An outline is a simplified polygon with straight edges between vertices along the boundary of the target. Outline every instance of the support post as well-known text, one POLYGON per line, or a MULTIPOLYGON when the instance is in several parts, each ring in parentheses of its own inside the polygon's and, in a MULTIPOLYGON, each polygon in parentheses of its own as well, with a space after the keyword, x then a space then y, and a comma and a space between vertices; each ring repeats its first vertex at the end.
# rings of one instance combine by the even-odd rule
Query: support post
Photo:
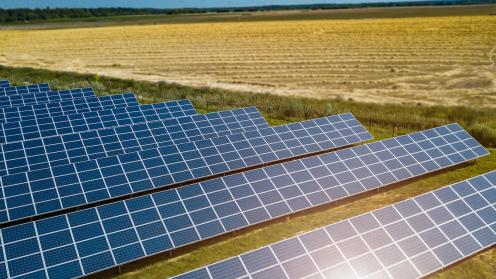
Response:
POLYGON ((235 237, 235 231, 233 231, 233 237, 235 237))
POLYGON ((392 137, 394 137, 394 133, 395 123, 395 116, 393 116, 392 127, 392 137))
POLYGON ((118 269, 119 267, 119 276, 121 273, 121 266, 119 265, 118 269))
POLYGON ((170 250, 170 258, 172 258, 172 250, 170 250))

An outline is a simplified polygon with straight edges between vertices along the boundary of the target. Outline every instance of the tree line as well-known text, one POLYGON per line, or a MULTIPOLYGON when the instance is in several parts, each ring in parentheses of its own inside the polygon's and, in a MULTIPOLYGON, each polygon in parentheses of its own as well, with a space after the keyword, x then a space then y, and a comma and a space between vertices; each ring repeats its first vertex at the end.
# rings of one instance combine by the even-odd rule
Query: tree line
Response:
POLYGON ((309 9, 313 10, 326 9, 346 9, 372 7, 422 6, 464 5, 496 3, 496 0, 454 0, 452 1, 429 1, 407 2, 372 3, 350 4, 318 4, 296 5, 272 5, 266 6, 244 7, 212 8, 201 9, 197 8, 167 9, 143 8, 58 8, 52 9, 48 7, 44 9, 29 9, 25 8, 13 9, 4 9, 0 8, 0 22, 10 22, 59 19, 69 18, 73 19, 82 18, 93 18, 113 16, 138 15, 152 15, 167 14, 171 15, 180 14, 211 13, 248 12, 263 11, 286 10, 300 10, 309 9))

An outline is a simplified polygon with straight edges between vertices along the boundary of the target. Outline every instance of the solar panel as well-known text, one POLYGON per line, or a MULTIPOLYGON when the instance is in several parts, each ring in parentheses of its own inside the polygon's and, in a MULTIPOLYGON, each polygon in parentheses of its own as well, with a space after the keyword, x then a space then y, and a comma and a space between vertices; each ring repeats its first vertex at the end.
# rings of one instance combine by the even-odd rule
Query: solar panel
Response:
POLYGON ((268 124, 255 107, 239 109, 217 113, 190 116, 147 123, 143 123, 119 128, 112 128, 61 136, 49 137, 42 140, 31 140, 10 144, 0 145, 0 176, 8 175, 84 161, 162 147, 193 141, 201 140, 259 129, 268 128, 268 124))
POLYGON ((128 126, 133 124, 156 121, 163 119, 167 119, 189 115, 197 115, 196 111, 191 104, 189 100, 176 101, 131 107, 124 107, 113 109, 69 115, 58 116, 53 118, 46 118, 17 122, 0 124, 0 144, 13 143, 33 139, 38 139, 58 135, 64 135, 87 131, 107 128, 128 126))
MULTIPOLYGON (((197 278, 230 278, 246 276, 254 278, 421 278, 491 246, 496 243, 496 171, 493 171, 416 197, 276 243, 176 277, 176 279, 197 278)), ((131 216, 135 221, 137 213, 131 216)))
POLYGON ((0 96, 0 108, 22 106, 47 103, 60 102, 65 100, 95 97, 95 95, 92 88, 85 88, 81 89, 77 89, 57 91, 53 91, 34 94, 28 94, 5 96, 0 96))
POLYGON ((1 80, 0 83, 0 88, 11 87, 10 82, 7 80, 1 80))
POLYGON ((14 95, 29 94, 45 92, 48 92, 52 90, 50 88, 47 82, 43 84, 29 85, 22 86, 8 87, 0 87, 0 96, 7 96, 14 95))
MULTIPOLYGON (((180 247, 305 208, 305 204, 314 206, 330 200, 328 190, 333 188, 325 177, 332 177, 333 164, 325 160, 335 155, 342 159, 348 149, 329 153, 259 169, 130 199, 51 218, 16 226, 1 230, 4 247, 14 242, 18 252, 24 243, 63 239, 46 248, 37 246, 28 252, 20 253, 7 259, 9 271, 12 266, 9 262, 24 263, 19 267, 15 264, 15 275, 33 274, 46 274, 53 279, 63 275, 67 278, 90 274, 148 256, 180 247), (50 250, 61 260, 44 266, 40 262, 52 262, 50 250), (328 172, 327 176, 316 159, 321 159, 321 164, 326 164, 328 172), (305 178, 302 170, 308 170, 309 178, 305 178)), ((299 278, 296 268, 301 266, 303 274, 308 271, 304 261, 296 265, 288 264, 299 255, 308 254, 307 251, 323 250, 316 254, 318 263, 332 262, 341 255, 337 250, 322 249, 332 244, 321 231, 298 237, 307 250, 291 245, 298 241, 271 245, 272 251, 279 257, 279 261, 251 252, 252 257, 240 256, 251 273, 266 272, 250 278, 282 278, 274 267, 281 263, 285 269, 290 267, 290 278, 299 278), (257 264, 264 266, 257 269, 257 264)), ((207 267, 213 278, 244 278, 246 271, 237 269, 240 265, 230 261, 224 264, 216 264, 215 268, 207 267)), ((335 242, 342 242, 348 253, 360 253, 360 247, 345 242, 355 236, 338 223, 329 232, 335 242)), ((416 138, 419 145, 425 146, 419 138, 424 135, 429 142, 439 142, 440 136, 432 136, 443 131, 445 127, 408 135, 411 139, 416 138)), ((353 153, 359 152, 360 148, 372 149, 395 141, 405 146, 407 139, 403 136, 392 139, 351 148, 353 153)), ((357 216, 362 225, 353 224, 359 233, 369 231, 374 223, 357 216)), ((380 234, 364 236, 364 241, 369 241, 386 245, 380 234)), ((205 269, 200 269, 180 278, 204 278, 205 269)), ((383 213, 378 220, 397 221, 383 213)), ((496 203, 496 188, 491 190, 492 201, 496 203)), ((429 203, 429 199, 423 199, 418 203, 423 207, 429 203)), ((496 184, 496 172, 489 177, 496 184)), ((324 268, 331 268, 338 264, 328 264, 324 268)), ((400 212, 412 212, 401 207, 400 212)), ((459 130, 455 125, 449 125, 454 130, 459 130)), ((478 179, 473 185, 482 185, 478 179)), ((360 258, 364 265, 370 262, 360 258)), ((433 215, 444 215, 434 211, 433 215)), ((341 276, 335 278, 348 278, 341 276)))
POLYGON ((308 154, 343 146, 373 138, 350 113, 335 116, 215 138, 111 157, 60 166, 54 168, 0 177, 6 203, 5 209, 0 211, 0 223, 87 204, 162 187, 178 184, 197 179, 205 179, 218 174, 244 169, 301 155, 308 154))
POLYGON ((33 120, 37 119, 90 112, 129 106, 140 106, 133 92, 127 94, 113 95, 100 97, 86 98, 68 100, 59 102, 8 108, 0 108, 0 123, 7 123, 33 120))

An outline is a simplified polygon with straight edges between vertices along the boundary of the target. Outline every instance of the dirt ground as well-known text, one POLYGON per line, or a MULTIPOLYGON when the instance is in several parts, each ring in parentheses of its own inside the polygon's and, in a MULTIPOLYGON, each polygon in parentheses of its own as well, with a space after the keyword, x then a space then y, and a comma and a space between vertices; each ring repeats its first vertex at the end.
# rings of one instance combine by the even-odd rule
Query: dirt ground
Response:
POLYGON ((496 107, 496 16, 458 16, 450 17, 373 18, 349 20, 324 20, 246 21, 241 16, 237 22, 225 22, 116 26, 89 28, 34 30, 0 30, 0 64, 8 66, 24 66, 56 70, 89 73, 142 80, 175 82, 183 85, 215 87, 231 90, 324 98, 340 98, 379 103, 398 103, 414 105, 467 105, 496 107))

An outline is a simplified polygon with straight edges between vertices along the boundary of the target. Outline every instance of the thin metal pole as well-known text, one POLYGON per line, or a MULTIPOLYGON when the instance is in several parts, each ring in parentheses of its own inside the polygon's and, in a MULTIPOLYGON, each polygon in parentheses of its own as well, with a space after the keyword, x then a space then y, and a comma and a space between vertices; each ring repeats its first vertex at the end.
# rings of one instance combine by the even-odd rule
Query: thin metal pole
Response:
POLYGON ((394 127, 395 121, 395 116, 393 116, 392 127, 392 137, 394 137, 394 129, 395 125, 394 127))

